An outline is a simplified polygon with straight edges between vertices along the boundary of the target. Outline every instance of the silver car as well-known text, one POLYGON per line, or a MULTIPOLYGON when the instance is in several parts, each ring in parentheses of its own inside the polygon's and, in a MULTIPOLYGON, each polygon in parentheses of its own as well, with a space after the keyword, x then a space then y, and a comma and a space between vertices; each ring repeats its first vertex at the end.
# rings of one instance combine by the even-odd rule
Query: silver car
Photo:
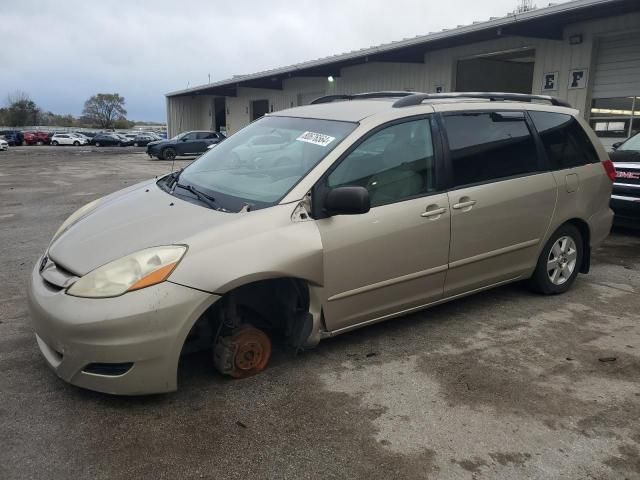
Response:
POLYGON ((273 335, 284 337, 295 349, 311 348, 322 339, 510 282, 525 280, 541 294, 561 294, 570 288, 579 273, 588 273, 591 253, 608 235, 613 218, 609 203, 615 171, 596 137, 575 109, 551 97, 487 93, 459 94, 416 94, 403 91, 324 97, 309 105, 266 115, 227 139, 183 170, 121 190, 84 206, 63 223, 31 274, 28 296, 37 342, 48 365, 65 381, 89 389, 118 394, 147 394, 176 390, 179 356, 193 350, 208 349, 218 371, 236 378, 251 376, 268 366, 273 335), (273 137, 274 148, 255 148, 273 137))

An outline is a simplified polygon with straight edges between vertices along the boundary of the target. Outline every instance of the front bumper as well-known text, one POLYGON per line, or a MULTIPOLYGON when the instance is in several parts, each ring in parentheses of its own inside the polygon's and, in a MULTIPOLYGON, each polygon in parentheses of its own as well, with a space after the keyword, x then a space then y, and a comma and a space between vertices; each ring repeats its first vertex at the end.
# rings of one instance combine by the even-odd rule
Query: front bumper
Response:
POLYGON ((125 395, 136 395, 169 392, 177 389, 177 370, 181 349, 192 326, 206 309, 220 297, 172 283, 166 282, 114 298, 92 299, 74 297, 42 280, 37 267, 32 272, 28 292, 28 304, 38 344, 47 363, 61 379, 77 386, 106 393, 125 395), (96 364, 133 364, 125 373, 116 375, 84 372, 87 365, 96 364))
POLYGON ((612 194, 610 205, 615 214, 614 222, 617 225, 635 228, 640 228, 640 197, 612 194))
POLYGON ((150 156, 152 157, 154 156, 158 156, 160 152, 160 147, 159 149, 158 145, 147 145, 146 149, 146 153, 150 156))

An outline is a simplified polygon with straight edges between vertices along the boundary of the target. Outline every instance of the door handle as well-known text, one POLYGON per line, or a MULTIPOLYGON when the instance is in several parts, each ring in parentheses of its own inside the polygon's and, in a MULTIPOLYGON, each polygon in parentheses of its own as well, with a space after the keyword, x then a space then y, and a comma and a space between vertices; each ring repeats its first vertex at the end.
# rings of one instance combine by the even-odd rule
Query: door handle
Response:
POLYGON ((432 217, 439 216, 445 213, 446 209, 442 207, 441 208, 437 208, 432 210, 427 210, 420 215, 423 217, 432 217))
POLYGON ((456 210, 460 209, 463 209, 471 207, 475 205, 477 201, 473 200, 467 200, 455 204, 451 207, 456 210))

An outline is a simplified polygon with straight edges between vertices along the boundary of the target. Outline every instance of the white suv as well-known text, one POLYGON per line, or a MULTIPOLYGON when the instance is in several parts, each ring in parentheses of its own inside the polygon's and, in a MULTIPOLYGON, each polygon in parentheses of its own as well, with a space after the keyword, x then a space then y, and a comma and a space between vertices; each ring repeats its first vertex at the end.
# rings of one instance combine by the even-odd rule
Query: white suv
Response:
POLYGON ((51 145, 57 146, 60 145, 72 145, 77 146, 89 144, 86 137, 82 137, 78 135, 71 133, 60 133, 58 134, 54 134, 51 139, 51 145))

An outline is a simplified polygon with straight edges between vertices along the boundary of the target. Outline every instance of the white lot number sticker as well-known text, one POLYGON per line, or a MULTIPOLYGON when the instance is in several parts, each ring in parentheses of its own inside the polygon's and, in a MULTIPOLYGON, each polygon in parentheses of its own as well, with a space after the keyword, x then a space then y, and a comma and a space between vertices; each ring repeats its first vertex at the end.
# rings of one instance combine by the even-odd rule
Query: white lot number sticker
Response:
POLYGON ((299 136, 296 140, 298 141, 305 142, 320 146, 325 147, 331 143, 336 138, 324 134, 306 131, 299 136))

